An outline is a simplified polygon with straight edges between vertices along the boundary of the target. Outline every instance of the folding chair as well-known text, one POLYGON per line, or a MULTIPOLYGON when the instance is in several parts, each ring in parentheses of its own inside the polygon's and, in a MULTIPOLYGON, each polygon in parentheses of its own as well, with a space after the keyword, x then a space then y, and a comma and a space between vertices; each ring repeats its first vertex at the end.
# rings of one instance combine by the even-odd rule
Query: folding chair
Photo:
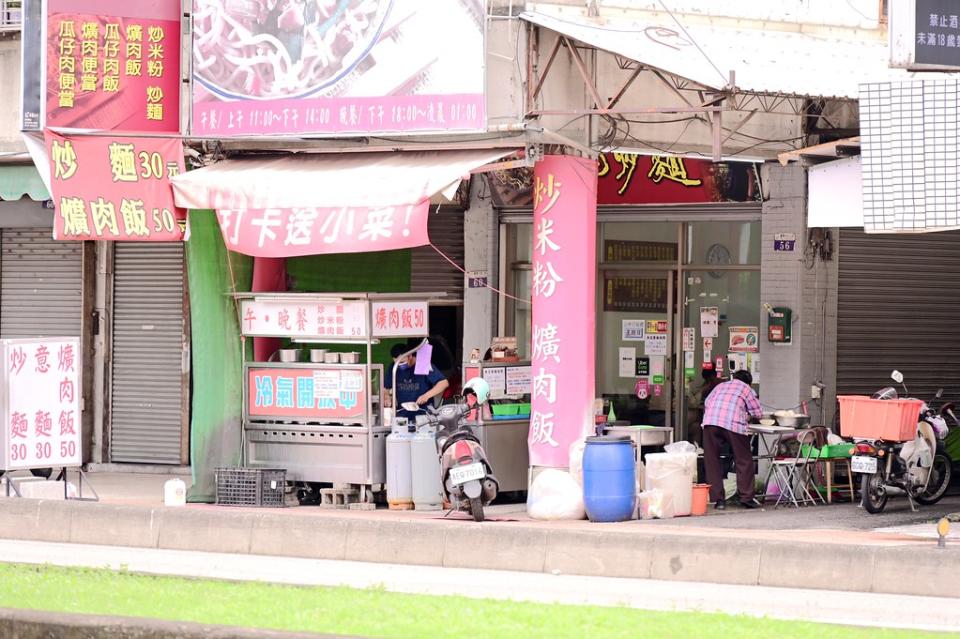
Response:
POLYGON ((797 452, 788 457, 773 460, 771 467, 772 475, 777 484, 780 493, 775 506, 779 506, 782 501, 787 501, 798 507, 803 503, 817 503, 818 499, 822 503, 827 503, 814 484, 812 471, 819 459, 818 437, 820 428, 811 428, 797 432, 794 444, 797 452))

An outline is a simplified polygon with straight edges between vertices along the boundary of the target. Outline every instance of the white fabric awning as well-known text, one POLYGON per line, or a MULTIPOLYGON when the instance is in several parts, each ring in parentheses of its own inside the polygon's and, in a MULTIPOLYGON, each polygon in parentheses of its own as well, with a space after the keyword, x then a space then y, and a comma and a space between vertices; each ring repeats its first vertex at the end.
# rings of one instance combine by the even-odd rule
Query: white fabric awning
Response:
POLYGON ((663 14, 635 17, 600 8, 600 17, 587 17, 580 8, 536 4, 534 10, 521 14, 522 19, 600 49, 717 90, 728 84, 730 71, 734 71, 736 90, 746 93, 857 99, 861 82, 903 81, 917 75, 900 69, 890 69, 887 40, 860 30, 859 37, 807 33, 796 30, 763 30, 680 18, 686 33, 670 17, 663 14))
POLYGON ((861 158, 857 156, 811 166, 808 170, 808 227, 864 227, 862 191, 861 158))
POLYGON ((515 152, 503 149, 483 149, 422 152, 381 152, 338 154, 307 154, 229 159, 172 178, 176 204, 187 209, 251 209, 313 207, 377 207, 410 205, 457 187, 463 177, 475 169, 515 152))

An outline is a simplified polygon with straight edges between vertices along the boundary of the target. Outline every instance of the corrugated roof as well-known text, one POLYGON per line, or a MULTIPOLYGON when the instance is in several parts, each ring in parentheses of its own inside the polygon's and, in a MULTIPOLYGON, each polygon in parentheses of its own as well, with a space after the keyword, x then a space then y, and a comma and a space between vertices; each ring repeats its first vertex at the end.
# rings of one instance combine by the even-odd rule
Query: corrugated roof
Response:
POLYGON ((683 30, 669 17, 638 17, 619 14, 615 17, 591 17, 567 9, 537 5, 537 10, 520 14, 523 19, 587 44, 714 89, 725 88, 731 70, 735 72, 735 85, 738 92, 833 98, 858 99, 858 86, 863 82, 900 81, 932 75, 888 68, 889 54, 886 40, 869 36, 867 31, 844 32, 864 35, 856 38, 785 30, 765 30, 691 21, 688 25, 680 15, 683 30))

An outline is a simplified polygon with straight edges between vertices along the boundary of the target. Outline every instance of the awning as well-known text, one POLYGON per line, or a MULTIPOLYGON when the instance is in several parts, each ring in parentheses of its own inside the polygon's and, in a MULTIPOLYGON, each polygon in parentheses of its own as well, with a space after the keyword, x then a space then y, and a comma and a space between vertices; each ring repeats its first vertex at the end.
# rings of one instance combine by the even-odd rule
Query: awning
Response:
POLYGON ((521 13, 522 19, 597 48, 717 90, 725 88, 732 70, 735 74, 736 92, 858 99, 858 86, 863 82, 907 80, 916 74, 889 68, 888 41, 859 32, 858 38, 784 30, 765 30, 744 28, 679 16, 686 34, 668 14, 634 17, 600 7, 600 16, 588 17, 578 8, 538 5, 535 10, 521 13))
POLYGON ((336 154, 300 154, 225 160, 172 178, 176 204, 187 209, 216 209, 228 248, 245 254, 266 257, 388 250, 428 245, 427 224, 430 197, 442 191, 451 198, 462 179, 472 171, 514 152, 511 148, 422 152, 383 152, 336 154))
POLYGON ((808 227, 864 227, 862 192, 861 159, 857 156, 811 166, 808 170, 808 227))
POLYGON ((49 193, 35 166, 31 164, 26 165, 12 164, 0 164, 0 200, 18 200, 25 196, 35 201, 44 201, 50 199, 49 193))

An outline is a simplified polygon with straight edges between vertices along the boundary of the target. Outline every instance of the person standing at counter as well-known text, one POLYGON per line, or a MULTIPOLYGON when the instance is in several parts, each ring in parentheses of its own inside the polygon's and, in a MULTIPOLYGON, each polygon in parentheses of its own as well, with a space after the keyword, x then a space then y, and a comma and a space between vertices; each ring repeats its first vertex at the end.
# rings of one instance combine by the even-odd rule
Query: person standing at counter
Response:
POLYGON ((762 409, 758 399, 751 386, 753 380, 749 371, 739 370, 733 374, 732 379, 715 387, 706 399, 703 426, 704 465, 710 489, 710 498, 718 509, 725 509, 725 498, 723 484, 723 472, 720 455, 723 442, 729 443, 734 455, 740 504, 748 509, 762 506, 755 498, 755 472, 747 426, 749 418, 761 418, 762 409))
MULTIPOLYGON (((431 365, 426 374, 416 374, 417 355, 414 353, 407 356, 404 362, 395 361, 397 390, 396 395, 397 403, 396 416, 411 418, 423 410, 412 413, 401 408, 404 403, 415 403, 419 406, 423 406, 434 398, 442 395, 449 385, 448 381, 441 372, 431 365)), ((392 389, 393 377, 392 369, 386 377, 385 386, 388 391, 392 389)))

